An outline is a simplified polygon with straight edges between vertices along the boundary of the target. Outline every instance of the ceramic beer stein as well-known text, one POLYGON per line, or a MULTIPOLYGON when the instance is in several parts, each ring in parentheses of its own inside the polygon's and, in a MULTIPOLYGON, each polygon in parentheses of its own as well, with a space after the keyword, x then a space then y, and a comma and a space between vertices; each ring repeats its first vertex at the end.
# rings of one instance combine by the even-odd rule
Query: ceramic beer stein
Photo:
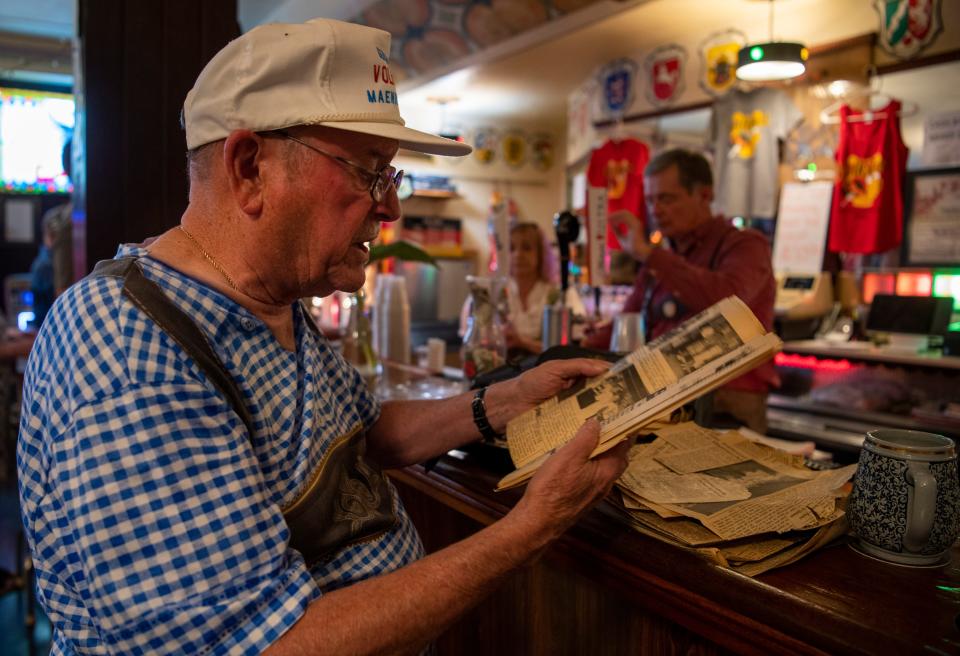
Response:
POLYGON ((960 483, 958 477, 956 448, 953 440, 939 435, 910 430, 878 429, 867 433, 861 452, 848 511, 851 529, 857 536, 856 546, 865 553, 884 560, 904 565, 929 566, 948 563, 950 558, 949 550, 960 533, 960 483))

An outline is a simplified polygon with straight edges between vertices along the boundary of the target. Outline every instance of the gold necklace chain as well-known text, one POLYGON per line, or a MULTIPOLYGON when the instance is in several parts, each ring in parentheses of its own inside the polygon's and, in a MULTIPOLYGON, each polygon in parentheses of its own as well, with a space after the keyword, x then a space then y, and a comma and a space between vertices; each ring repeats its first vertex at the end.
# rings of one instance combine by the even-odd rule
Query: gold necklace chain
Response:
POLYGON ((232 289, 238 292, 240 291, 238 287, 230 276, 225 270, 204 248, 196 238, 181 225, 177 227, 190 239, 200 252, 205 259, 220 273, 232 289))

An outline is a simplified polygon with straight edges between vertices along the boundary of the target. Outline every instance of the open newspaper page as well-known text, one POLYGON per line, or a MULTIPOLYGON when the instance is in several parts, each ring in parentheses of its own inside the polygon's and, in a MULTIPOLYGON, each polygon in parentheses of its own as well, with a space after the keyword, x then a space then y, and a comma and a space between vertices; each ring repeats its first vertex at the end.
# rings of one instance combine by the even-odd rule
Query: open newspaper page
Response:
POLYGON ((601 423, 600 443, 594 454, 603 452, 621 441, 639 433, 653 421, 738 376, 768 359, 780 348, 781 342, 774 334, 768 333, 744 303, 735 297, 728 297, 647 345, 639 348, 619 361, 604 375, 582 381, 510 422, 507 427, 507 441, 510 454, 517 470, 501 480, 498 490, 512 487, 526 481, 552 452, 570 440, 586 420, 596 417, 601 423))

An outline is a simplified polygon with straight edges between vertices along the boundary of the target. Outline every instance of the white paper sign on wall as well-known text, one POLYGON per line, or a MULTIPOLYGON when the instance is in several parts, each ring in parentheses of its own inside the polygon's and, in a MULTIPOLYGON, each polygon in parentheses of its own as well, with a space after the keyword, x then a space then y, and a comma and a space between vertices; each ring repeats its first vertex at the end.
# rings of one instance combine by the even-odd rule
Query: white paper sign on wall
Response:
POLYGON ((781 190, 773 253, 773 269, 779 273, 819 273, 822 268, 833 189, 833 183, 828 181, 805 183, 786 183, 781 190))
POLYGON ((922 159, 925 166, 930 167, 946 167, 960 165, 960 111, 930 115, 925 121, 922 159))

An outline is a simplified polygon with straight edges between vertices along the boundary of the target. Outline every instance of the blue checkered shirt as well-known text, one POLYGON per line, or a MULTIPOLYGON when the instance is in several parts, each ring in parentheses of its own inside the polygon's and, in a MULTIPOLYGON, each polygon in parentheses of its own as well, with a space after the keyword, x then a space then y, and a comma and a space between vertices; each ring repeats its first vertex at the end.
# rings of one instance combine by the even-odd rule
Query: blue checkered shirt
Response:
MULTIPOLYGON (((121 294, 122 279, 86 278, 59 298, 45 321, 27 365, 17 458, 22 518, 33 555, 40 600, 55 627, 52 653, 187 654, 255 653, 265 649, 297 621, 310 601, 329 591, 402 566, 422 556, 423 546, 394 491, 398 523, 382 537, 349 547, 308 571, 301 554, 288 547, 288 530, 280 509, 296 496, 332 441, 358 425, 371 426, 379 417, 379 405, 357 374, 323 338, 313 334, 295 305, 296 353, 283 350, 262 321, 223 295, 152 259, 142 258, 142 271, 199 325, 241 389, 256 426, 252 442, 240 418, 190 358, 150 319, 121 294)), ((146 253, 122 246, 117 256, 146 253)))

